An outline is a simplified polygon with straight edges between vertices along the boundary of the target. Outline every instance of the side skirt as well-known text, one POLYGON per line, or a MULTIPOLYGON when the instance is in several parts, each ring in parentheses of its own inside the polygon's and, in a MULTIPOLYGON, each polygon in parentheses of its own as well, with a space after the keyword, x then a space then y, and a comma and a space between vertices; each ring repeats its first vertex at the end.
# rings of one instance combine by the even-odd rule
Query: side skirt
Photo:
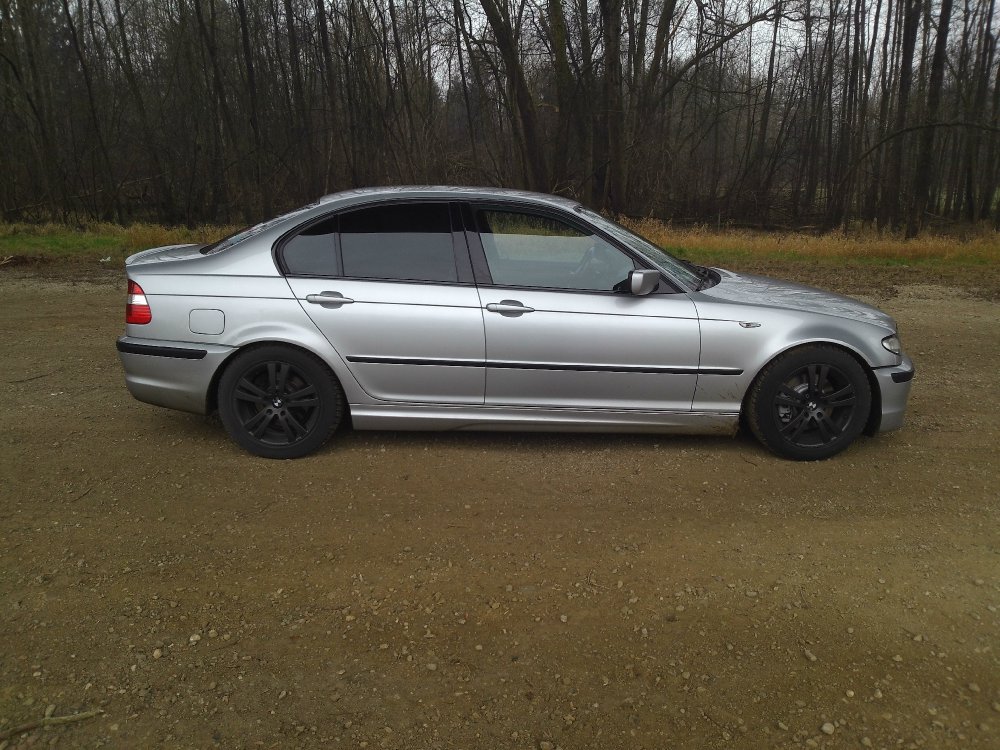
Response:
POLYGON ((735 434, 739 423, 739 413, 648 411, 585 410, 537 407, 383 404, 350 404, 350 411, 354 428, 360 430, 418 430, 439 431, 456 430, 495 431, 643 432, 697 434, 735 434))

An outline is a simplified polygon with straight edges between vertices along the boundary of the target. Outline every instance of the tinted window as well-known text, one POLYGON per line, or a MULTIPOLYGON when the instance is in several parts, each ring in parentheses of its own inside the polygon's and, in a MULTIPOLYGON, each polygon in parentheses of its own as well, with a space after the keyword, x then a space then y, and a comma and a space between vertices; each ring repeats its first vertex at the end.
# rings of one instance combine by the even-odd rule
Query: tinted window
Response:
POLYGON ((337 228, 337 218, 333 217, 307 228, 286 242, 282 251, 282 258, 289 274, 294 275, 306 275, 335 276, 339 275, 335 242, 335 236, 337 228))
POLYGON ((374 207, 343 214, 340 218, 340 241, 344 276, 348 277, 453 282, 458 279, 453 248, 449 207, 444 203, 402 204, 374 207))
POLYGON ((492 278, 496 285, 528 286, 576 290, 613 291, 615 286, 625 281, 635 266, 630 258, 598 236, 584 233, 569 225, 546 216, 507 211, 484 210, 477 213, 480 234, 492 278))

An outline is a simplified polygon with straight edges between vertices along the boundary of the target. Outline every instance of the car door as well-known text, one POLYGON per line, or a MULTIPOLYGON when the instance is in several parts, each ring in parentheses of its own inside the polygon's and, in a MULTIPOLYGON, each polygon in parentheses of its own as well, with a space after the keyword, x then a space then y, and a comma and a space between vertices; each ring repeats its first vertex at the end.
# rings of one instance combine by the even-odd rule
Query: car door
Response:
POLYGON ((464 213, 476 231, 470 232, 486 334, 486 403, 500 405, 690 411, 696 384, 700 345, 699 326, 695 307, 685 294, 677 292, 664 281, 650 296, 634 296, 626 291, 629 272, 642 263, 574 217, 534 209, 496 205, 472 205, 464 213))
POLYGON ((485 385, 484 361, 485 351, 482 312, 462 231, 453 232, 452 211, 458 209, 447 202, 422 201, 381 204, 350 210, 316 221, 280 243, 277 254, 291 289, 310 317, 345 361, 362 388, 374 398, 393 401, 482 404, 485 385))

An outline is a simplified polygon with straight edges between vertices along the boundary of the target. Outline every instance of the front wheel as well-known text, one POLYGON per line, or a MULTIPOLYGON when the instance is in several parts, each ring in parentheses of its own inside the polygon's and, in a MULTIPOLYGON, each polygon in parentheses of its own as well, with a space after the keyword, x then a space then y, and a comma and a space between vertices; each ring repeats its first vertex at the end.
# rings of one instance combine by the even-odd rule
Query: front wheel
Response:
POLYGON ((268 458, 297 458, 317 450, 329 439, 341 421, 344 401, 342 390, 335 378, 319 360, 307 353, 282 345, 267 345, 238 354, 222 375, 219 384, 218 400, 220 417, 230 437, 249 452, 268 458))
POLYGON ((863 431, 871 406, 871 388, 863 367, 848 352, 828 346, 812 345, 792 350, 771 362, 760 374, 751 389, 747 412, 747 421, 755 436, 767 447, 778 455, 795 460, 816 460, 828 458, 842 451, 863 431))

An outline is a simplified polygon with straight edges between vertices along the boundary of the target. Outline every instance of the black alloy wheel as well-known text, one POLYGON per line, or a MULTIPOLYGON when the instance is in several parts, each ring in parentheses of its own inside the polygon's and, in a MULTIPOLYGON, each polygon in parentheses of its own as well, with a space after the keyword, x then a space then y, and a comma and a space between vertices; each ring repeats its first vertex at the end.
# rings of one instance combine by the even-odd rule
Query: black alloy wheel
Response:
POLYGON ((219 408, 222 421, 231 437, 244 448, 257 455, 272 458, 292 458, 305 455, 318 449, 333 433, 341 419, 343 396, 338 383, 324 365, 311 355, 289 347, 276 345, 252 349, 240 355, 227 369, 220 380, 219 393, 219 408))
POLYGON ((764 369, 752 387, 747 417, 752 430, 764 444, 779 455, 799 460, 811 460, 827 458, 846 448, 863 430, 871 405, 871 389, 865 372, 856 359, 845 351, 831 347, 816 345, 793 350, 778 358, 764 369))

